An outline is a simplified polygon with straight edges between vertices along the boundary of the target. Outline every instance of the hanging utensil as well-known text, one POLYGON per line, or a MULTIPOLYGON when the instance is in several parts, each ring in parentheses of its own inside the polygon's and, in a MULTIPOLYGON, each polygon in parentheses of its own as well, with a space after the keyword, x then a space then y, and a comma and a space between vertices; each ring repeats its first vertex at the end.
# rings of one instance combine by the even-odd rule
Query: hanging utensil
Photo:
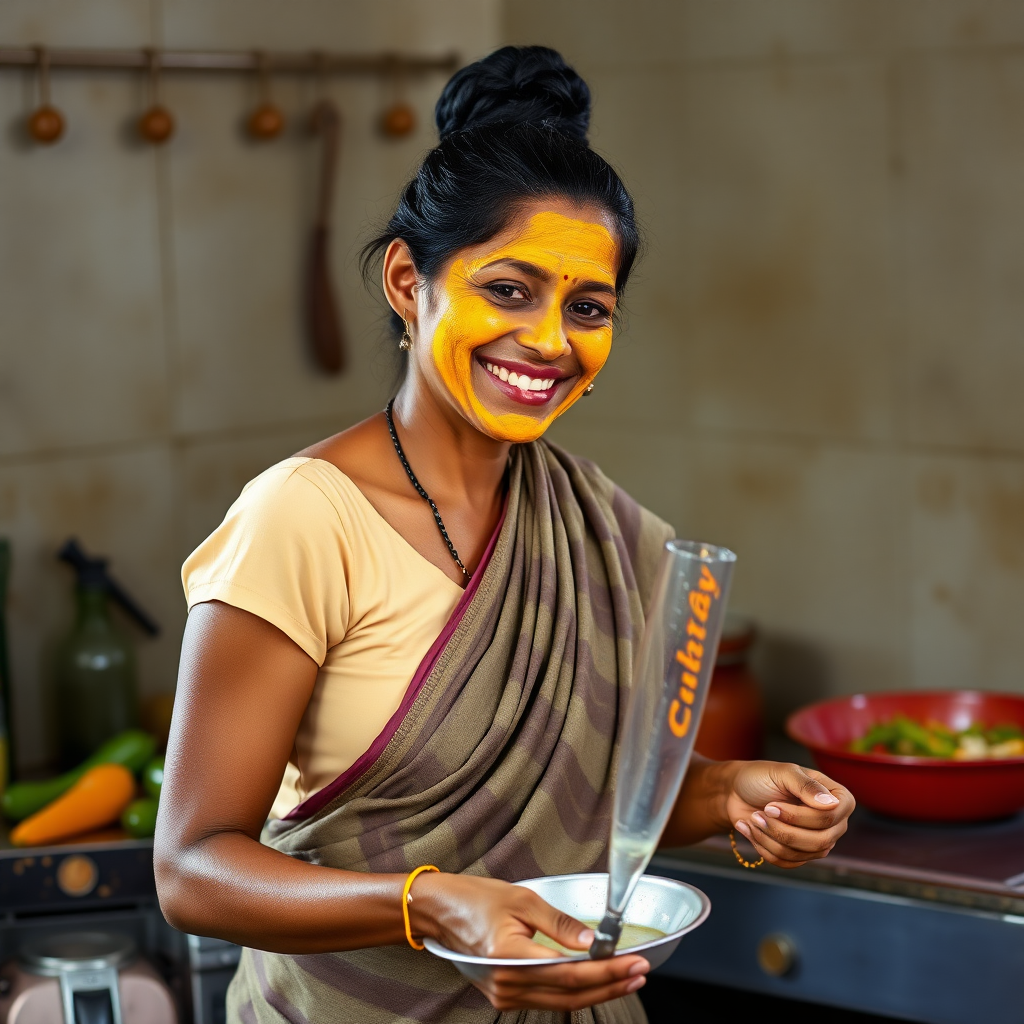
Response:
POLYGON ((279 135, 285 126, 285 117, 279 108, 273 103, 270 90, 269 61, 265 52, 257 51, 254 55, 257 66, 259 97, 259 104, 249 117, 247 127, 250 135, 257 140, 270 140, 279 135))
POLYGON ((416 126, 415 112, 405 98, 406 72, 397 56, 391 54, 388 59, 389 63, 388 79, 390 84, 390 103, 381 116, 380 129, 385 136, 392 138, 398 138, 406 136, 413 132, 416 126))
POLYGON ((143 139, 155 145, 163 144, 172 136, 175 126, 173 117, 161 102, 160 94, 159 53, 152 48, 144 50, 149 70, 149 94, 150 106, 138 121, 138 130, 143 139))
POLYGON ((53 144, 62 137, 65 127, 65 122, 61 112, 51 105, 49 82, 49 58, 47 49, 42 46, 36 47, 39 87, 41 104, 31 115, 28 121, 28 130, 30 135, 36 142, 46 145, 53 144))
POLYGON ((307 321, 309 336, 316 362, 328 374, 339 374, 345 367, 344 343, 330 273, 329 249, 330 241, 330 220, 340 139, 341 119, 337 106, 329 98, 321 98, 314 107, 311 118, 311 129, 321 140, 318 199, 314 226, 312 231, 307 268, 307 321))

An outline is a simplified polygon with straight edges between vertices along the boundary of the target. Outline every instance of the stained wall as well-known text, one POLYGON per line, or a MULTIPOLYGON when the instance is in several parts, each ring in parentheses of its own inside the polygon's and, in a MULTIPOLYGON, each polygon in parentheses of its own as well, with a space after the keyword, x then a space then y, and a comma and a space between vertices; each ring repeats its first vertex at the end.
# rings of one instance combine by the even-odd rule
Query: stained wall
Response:
MULTIPOLYGON (((594 144, 624 171, 647 227, 648 254, 631 286, 623 328, 595 393, 555 428, 556 438, 588 455, 685 534, 729 544, 739 552, 734 604, 754 615, 765 631, 760 657, 774 716, 823 694, 882 688, 962 685, 1024 690, 1024 348, 1024 6, 924 0, 319 0, 287 5, 269 0, 9 0, 0 6, 0 42, 64 45, 456 50, 471 59, 503 41, 542 42, 562 48, 595 89, 594 144)), ((294 128, 269 147, 247 143, 238 129, 254 87, 238 79, 169 78, 164 88, 181 126, 173 144, 157 153, 132 141, 130 128, 145 99, 135 77, 60 73, 53 88, 71 128, 52 151, 25 147, 19 125, 34 100, 29 77, 3 70, 0 75, 0 533, 14 539, 16 561, 10 612, 17 723, 24 765, 47 758, 45 655, 70 616, 69 579, 52 552, 69 532, 111 557, 123 581, 166 626, 160 641, 139 641, 147 693, 172 685, 183 614, 177 567, 249 477, 273 461, 380 408, 390 369, 378 350, 379 308, 363 294, 353 256, 432 137, 425 127, 407 142, 384 143, 373 124, 386 96, 371 80, 331 83, 345 116, 334 255, 353 368, 337 381, 317 376, 304 353, 299 312, 300 269, 312 195, 313 151, 297 123, 314 98, 307 85, 275 83, 294 128)), ((409 92, 424 119, 442 81, 438 76, 409 92)))
MULTIPOLYGON (((398 143, 379 138, 375 120, 392 96, 376 79, 337 79, 326 86, 344 116, 332 258, 347 331, 351 368, 341 379, 315 372, 305 352, 300 313, 301 271, 312 210, 315 152, 303 125, 315 95, 309 82, 275 80, 275 100, 292 119, 285 137, 263 146, 245 140, 240 124, 257 99, 254 83, 235 76, 165 76, 164 99, 178 119, 178 133, 168 147, 156 151, 135 141, 132 127, 146 100, 138 75, 59 72, 54 74, 53 99, 68 117, 68 136, 51 149, 29 147, 22 136, 24 116, 35 103, 31 76, 0 70, 0 533, 13 539, 15 561, 9 616, 17 739, 23 768, 44 762, 53 748, 47 725, 47 657, 71 617, 71 575, 52 557, 61 540, 73 532, 88 549, 109 555, 122 582, 165 627, 157 642, 139 638, 144 692, 172 688, 184 613, 178 570, 184 556, 218 522, 244 482, 272 462, 379 409, 390 381, 390 364, 379 353, 380 309, 365 294, 355 265, 358 245, 386 212, 423 151, 432 144, 430 110, 446 76, 433 74, 407 87, 421 127, 398 143)), ((360 52, 399 50, 477 58, 499 43, 498 0, 303 0, 301 4, 261 0, 8 0, 0 6, 0 45, 308 49, 360 52)))
POLYGON ((505 38, 559 47, 591 83, 595 99, 592 141, 622 170, 648 229, 649 250, 629 294, 627 319, 593 397, 564 419, 555 432, 567 445, 588 454, 685 534, 733 546, 739 555, 733 604, 757 617, 766 635, 760 654, 774 718, 811 697, 862 690, 963 686, 1024 691, 1024 75, 1024 5, 956 0, 632 0, 522 0, 506 7, 505 38))

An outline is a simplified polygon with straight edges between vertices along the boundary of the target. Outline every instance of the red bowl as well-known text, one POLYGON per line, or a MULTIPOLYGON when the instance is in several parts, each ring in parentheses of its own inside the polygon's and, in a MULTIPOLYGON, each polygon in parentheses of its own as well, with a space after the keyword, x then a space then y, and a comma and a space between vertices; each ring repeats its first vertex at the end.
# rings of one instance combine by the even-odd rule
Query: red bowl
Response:
POLYGON ((847 746, 873 726, 899 713, 919 722, 935 720, 957 731, 977 722, 987 727, 1013 723, 1024 729, 1024 696, 973 691, 919 691, 896 693, 863 694, 816 703, 791 714, 785 726, 790 738, 810 749, 820 770, 849 789, 860 805, 895 818, 932 822, 977 821, 1008 816, 1024 808, 1024 757, 970 761, 851 752, 847 746))

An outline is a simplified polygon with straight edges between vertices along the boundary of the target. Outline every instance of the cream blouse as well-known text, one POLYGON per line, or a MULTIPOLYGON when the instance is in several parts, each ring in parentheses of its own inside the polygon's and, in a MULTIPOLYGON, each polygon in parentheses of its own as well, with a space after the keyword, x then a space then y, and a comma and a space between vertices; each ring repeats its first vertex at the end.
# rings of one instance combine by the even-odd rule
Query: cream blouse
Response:
POLYGON ((464 592, 438 568, 419 554, 387 523, 343 471, 323 460, 293 457, 270 468, 247 484, 219 527, 187 558, 181 573, 189 607, 215 599, 259 616, 283 631, 320 666, 313 692, 299 727, 290 760, 272 815, 281 816, 340 775, 367 749, 397 709, 416 670, 464 592))

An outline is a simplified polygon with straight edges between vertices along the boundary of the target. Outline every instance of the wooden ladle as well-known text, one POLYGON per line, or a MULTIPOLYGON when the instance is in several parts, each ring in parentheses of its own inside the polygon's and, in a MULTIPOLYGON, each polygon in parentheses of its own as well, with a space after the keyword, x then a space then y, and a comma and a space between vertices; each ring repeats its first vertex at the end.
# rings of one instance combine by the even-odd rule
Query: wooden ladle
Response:
POLYGON ((339 110, 330 99, 321 98, 312 110, 311 129, 321 140, 318 198, 308 257, 306 290, 307 308, 307 327, 314 357, 321 369, 329 374, 339 374, 345 367, 345 352, 337 305, 331 281, 329 256, 331 212, 340 142, 341 118, 339 110))

